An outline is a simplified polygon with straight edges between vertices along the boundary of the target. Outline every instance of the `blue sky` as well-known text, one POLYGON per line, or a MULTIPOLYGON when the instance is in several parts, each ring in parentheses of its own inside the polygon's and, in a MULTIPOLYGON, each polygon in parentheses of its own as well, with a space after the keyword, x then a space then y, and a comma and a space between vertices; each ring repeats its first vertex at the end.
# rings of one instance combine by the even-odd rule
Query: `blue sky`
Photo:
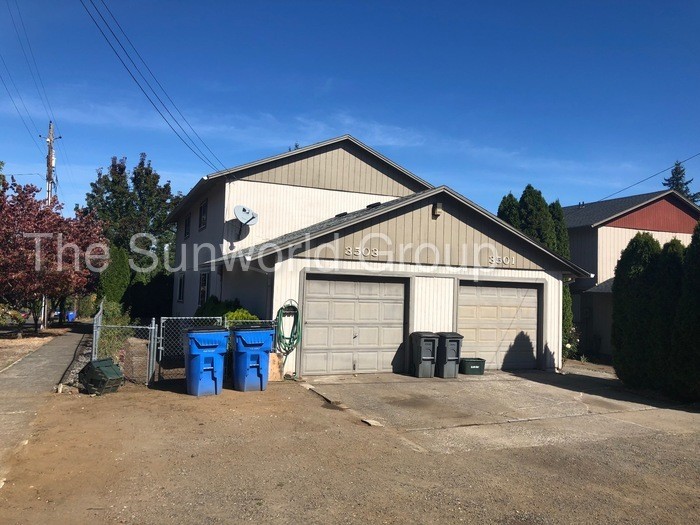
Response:
MULTIPOLYGON (((518 196, 528 182, 541 189, 548 200, 559 198, 564 205, 597 200, 700 151, 699 2, 553 2, 272 1, 250 2, 106 0, 134 44, 196 130, 227 167, 286 151, 294 142, 305 145, 349 133, 435 185, 447 184, 493 212, 509 190, 518 196)), ((17 0, 62 138, 58 154, 59 197, 69 209, 83 200, 98 167, 107 166, 112 156, 126 156, 131 168, 144 150, 157 170, 180 191, 186 192, 211 169, 187 150, 156 113, 112 53, 78 1, 17 0)), ((4 88, 0 85, 0 160, 6 161, 5 173, 44 173, 45 159, 23 126, 4 88)), ((0 3, 0 51, 39 131, 45 133, 48 120, 21 50, 5 1, 0 3)), ((685 164, 688 177, 696 177, 695 190, 700 190, 700 156, 685 164)), ((624 193, 660 190, 661 176, 624 193)), ((41 177, 28 175, 20 179, 44 186, 41 177)), ((0 73, 8 83, 7 73, 0 63, 0 73)))

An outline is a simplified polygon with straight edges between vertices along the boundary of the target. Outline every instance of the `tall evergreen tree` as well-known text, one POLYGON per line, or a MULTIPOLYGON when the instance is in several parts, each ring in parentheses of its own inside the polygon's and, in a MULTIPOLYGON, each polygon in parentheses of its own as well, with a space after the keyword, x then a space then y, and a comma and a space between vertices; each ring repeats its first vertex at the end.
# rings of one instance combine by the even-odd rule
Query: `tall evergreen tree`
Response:
POLYGON ((678 161, 676 161, 669 177, 663 179, 663 185, 668 188, 676 191, 696 204, 700 203, 700 192, 693 193, 690 189, 690 185, 694 179, 686 180, 685 169, 683 165, 678 161))
POLYGON ((542 195, 541 191, 535 189, 532 185, 528 184, 523 192, 519 202, 519 214, 522 232, 550 249, 556 248, 556 237, 554 223, 545 199, 542 195))
POLYGON ((651 356, 649 343, 651 318, 655 315, 651 306, 653 299, 653 273, 649 270, 654 267, 661 251, 659 243, 647 232, 636 234, 622 253, 615 270, 613 285, 613 318, 612 329, 613 363, 617 374, 620 379, 631 386, 643 387, 650 385, 651 379, 648 374, 648 363, 651 356))
POLYGON ((568 231, 562 207, 558 199, 549 205, 549 209, 553 222, 556 242, 553 251, 559 255, 566 258, 570 258, 570 251, 568 231))
POLYGON ((6 180, 6 178, 4 174, 3 175, 4 162, 2 161, 0 161, 0 187, 6 180))
POLYGON ((671 340, 672 354, 668 356, 673 381, 671 385, 672 393, 679 397, 692 400, 700 400, 700 251, 700 222, 695 228, 691 242, 686 251, 684 261, 682 292, 678 301, 676 319, 671 340))
POLYGON ((498 208, 497 216, 505 222, 518 229, 521 229, 520 213, 518 201, 510 191, 508 195, 504 196, 498 208))

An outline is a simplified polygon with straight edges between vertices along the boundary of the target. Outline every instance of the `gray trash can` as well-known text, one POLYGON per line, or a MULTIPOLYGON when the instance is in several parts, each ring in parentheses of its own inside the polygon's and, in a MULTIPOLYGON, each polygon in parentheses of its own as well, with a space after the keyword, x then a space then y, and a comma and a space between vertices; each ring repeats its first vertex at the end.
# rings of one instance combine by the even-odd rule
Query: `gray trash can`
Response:
POLYGON ((455 332, 438 332, 439 340, 435 368, 435 376, 443 378, 456 378, 458 377, 461 348, 463 336, 455 332))
POLYGON ((410 356, 409 373, 415 377, 424 378, 430 378, 434 377, 437 351, 439 338, 437 334, 430 332, 415 332, 410 335, 410 343, 411 349, 410 356))

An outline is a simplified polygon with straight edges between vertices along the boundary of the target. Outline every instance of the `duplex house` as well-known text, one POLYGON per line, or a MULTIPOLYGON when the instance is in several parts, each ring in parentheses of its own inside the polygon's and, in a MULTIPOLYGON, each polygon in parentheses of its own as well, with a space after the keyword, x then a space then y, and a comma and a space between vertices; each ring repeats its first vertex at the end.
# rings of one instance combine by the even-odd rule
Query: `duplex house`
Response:
POLYGON ((177 225, 177 252, 173 315, 190 316, 210 296, 238 300, 261 318, 273 318, 278 308, 290 298, 299 302, 303 322, 301 347, 286 360, 285 371, 302 375, 406 371, 408 335, 415 331, 459 331, 464 337, 463 354, 486 358, 487 368, 553 368, 561 366, 561 292, 564 278, 591 277, 584 269, 544 248, 449 187, 435 187, 348 135, 203 177, 169 216, 177 225))
POLYGON ((631 239, 639 232, 648 232, 662 245, 676 237, 687 247, 691 239, 693 230, 700 217, 700 208, 675 191, 667 190, 636 195, 588 204, 584 203, 563 208, 569 235, 571 258, 575 263, 591 270, 596 275, 589 279, 580 279, 571 285, 573 301, 574 323, 580 327, 582 348, 585 352, 606 356, 612 355, 611 338, 612 316, 612 287, 616 264, 631 239))

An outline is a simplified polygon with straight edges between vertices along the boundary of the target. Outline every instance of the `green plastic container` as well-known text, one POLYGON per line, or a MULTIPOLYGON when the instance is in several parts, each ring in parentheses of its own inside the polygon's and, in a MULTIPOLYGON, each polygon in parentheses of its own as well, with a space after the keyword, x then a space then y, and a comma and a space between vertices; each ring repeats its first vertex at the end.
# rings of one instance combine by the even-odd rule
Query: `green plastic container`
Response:
POLYGON ((485 360, 480 358, 461 358, 459 366, 459 373, 467 375, 483 375, 485 366, 485 360))
POLYGON ((119 387, 123 385, 125 381, 124 376, 119 366, 110 358, 92 361, 85 366, 79 373, 79 380, 89 394, 95 394, 100 395, 117 391, 119 387))

